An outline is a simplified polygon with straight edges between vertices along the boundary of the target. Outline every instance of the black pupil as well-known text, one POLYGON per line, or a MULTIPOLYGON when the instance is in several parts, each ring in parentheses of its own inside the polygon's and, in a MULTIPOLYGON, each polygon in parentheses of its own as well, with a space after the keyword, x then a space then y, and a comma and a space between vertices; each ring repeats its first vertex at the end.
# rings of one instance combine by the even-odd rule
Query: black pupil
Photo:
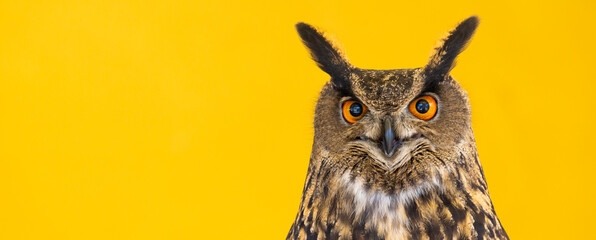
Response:
POLYGON ((428 111, 430 107, 429 103, 425 100, 423 99, 421 99, 416 102, 416 110, 420 113, 424 114, 424 113, 428 112, 428 111))
POLYGON ((349 110, 351 115, 355 117, 359 117, 363 112, 363 108, 361 104, 356 102, 351 104, 349 110))

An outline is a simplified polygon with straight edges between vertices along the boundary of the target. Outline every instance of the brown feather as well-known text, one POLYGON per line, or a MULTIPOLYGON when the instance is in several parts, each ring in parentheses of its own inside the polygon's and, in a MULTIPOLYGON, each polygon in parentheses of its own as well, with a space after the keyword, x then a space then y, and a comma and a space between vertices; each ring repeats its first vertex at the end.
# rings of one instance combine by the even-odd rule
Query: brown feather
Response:
POLYGON ((332 76, 332 81, 324 86, 316 107, 314 144, 298 213, 286 239, 509 239, 494 210, 478 156, 471 124, 470 106, 466 92, 448 73, 455 59, 472 35, 478 21, 473 17, 465 21, 453 31, 426 67, 421 69, 374 70, 354 68, 340 52, 314 28, 305 24, 297 24, 298 31, 321 68, 332 76), (407 106, 421 95, 433 96, 438 102, 437 115, 429 120, 420 120, 410 113, 407 106), (359 120, 352 124, 345 121, 340 113, 341 105, 347 98, 365 104, 369 111, 359 120), (384 137, 382 121, 389 116, 392 120, 390 130, 394 129, 399 143, 397 153, 388 157, 379 150, 384 137), (332 82, 340 74, 345 84, 349 84, 350 92, 343 91, 332 82), (429 84, 429 75, 447 74, 435 79, 429 84))

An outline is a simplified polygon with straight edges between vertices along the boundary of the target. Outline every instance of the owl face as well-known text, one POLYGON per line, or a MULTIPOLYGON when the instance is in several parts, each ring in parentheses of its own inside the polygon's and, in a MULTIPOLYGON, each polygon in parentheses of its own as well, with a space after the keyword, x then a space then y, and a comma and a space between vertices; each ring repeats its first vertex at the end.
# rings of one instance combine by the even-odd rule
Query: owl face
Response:
POLYGON ((477 19, 473 17, 466 20, 450 33, 448 37, 439 43, 426 66, 414 69, 378 70, 362 69, 352 66, 344 55, 327 40, 322 34, 312 27, 302 23, 297 25, 298 32, 320 68, 331 76, 331 80, 324 86, 316 108, 315 119, 315 139, 313 153, 318 161, 325 161, 326 170, 338 176, 345 172, 350 172, 350 178, 362 179, 369 187, 391 191, 421 184, 437 177, 450 169, 455 169, 461 146, 474 141, 470 123, 470 110, 467 94, 449 74, 454 64, 455 57, 462 51, 471 37, 478 23, 477 19))
POLYGON ((317 144, 326 147, 326 151, 339 154, 361 151, 377 162, 374 166, 386 171, 392 171, 406 163, 419 149, 427 149, 431 151, 447 150, 454 147, 468 135, 470 119, 467 97, 457 82, 450 80, 438 81, 433 85, 425 85, 423 79, 419 78, 420 69, 390 70, 367 70, 355 69, 346 81, 350 82, 350 88, 342 89, 330 84, 326 85, 316 108, 315 129, 317 144))

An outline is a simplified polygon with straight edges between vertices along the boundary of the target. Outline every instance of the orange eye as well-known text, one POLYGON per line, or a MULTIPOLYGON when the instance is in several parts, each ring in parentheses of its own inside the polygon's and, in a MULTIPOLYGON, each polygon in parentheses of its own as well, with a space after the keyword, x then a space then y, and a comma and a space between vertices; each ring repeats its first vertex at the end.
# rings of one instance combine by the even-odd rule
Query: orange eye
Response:
POLYGON ((410 103, 409 108, 410 111, 413 115, 422 120, 427 120, 431 119, 436 115, 437 109, 437 105, 436 101, 433 97, 429 96, 423 96, 416 99, 410 103))
POLYGON ((353 101, 351 100, 343 103, 342 109, 342 113, 345 120, 350 123, 354 123, 359 120, 364 116, 367 111, 367 108, 361 103, 357 101, 353 101))

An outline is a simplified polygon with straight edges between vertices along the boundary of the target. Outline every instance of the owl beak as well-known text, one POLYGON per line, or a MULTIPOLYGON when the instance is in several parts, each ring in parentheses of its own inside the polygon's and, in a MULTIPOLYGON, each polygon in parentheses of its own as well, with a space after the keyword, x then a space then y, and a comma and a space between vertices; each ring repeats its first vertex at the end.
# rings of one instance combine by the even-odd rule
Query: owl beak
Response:
POLYGON ((383 126, 384 134, 382 142, 383 151, 387 157, 391 157, 395 152, 398 146, 398 142, 395 138, 395 134, 392 128, 392 119, 390 116, 386 116, 383 120, 383 126))

